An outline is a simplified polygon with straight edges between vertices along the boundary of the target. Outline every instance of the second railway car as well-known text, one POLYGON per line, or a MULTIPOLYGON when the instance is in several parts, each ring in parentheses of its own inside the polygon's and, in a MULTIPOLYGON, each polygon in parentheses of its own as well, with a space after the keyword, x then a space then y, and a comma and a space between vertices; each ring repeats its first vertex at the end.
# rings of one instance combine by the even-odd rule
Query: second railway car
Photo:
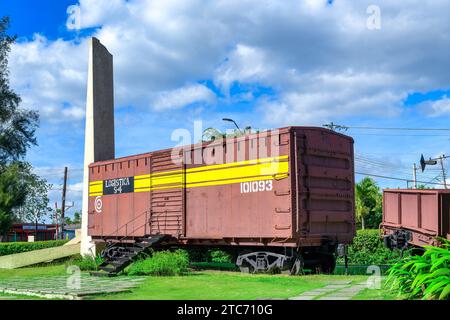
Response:
POLYGON ((383 193, 383 220, 381 225, 384 239, 385 246, 391 249, 394 248, 405 249, 409 247, 422 247, 428 245, 438 245, 438 236, 450 240, 450 190, 442 189, 427 189, 423 190, 415 189, 386 189, 383 193))
POLYGON ((304 267, 331 272, 335 265, 336 249, 352 242, 355 233, 354 204, 354 155, 352 138, 324 128, 308 127, 287 127, 281 129, 189 145, 182 148, 169 149, 90 164, 89 170, 89 207, 88 232, 94 241, 109 243, 103 254, 108 258, 102 268, 111 273, 120 271, 136 253, 150 246, 221 246, 237 251, 237 265, 244 271, 257 272, 277 268, 297 273, 304 267))

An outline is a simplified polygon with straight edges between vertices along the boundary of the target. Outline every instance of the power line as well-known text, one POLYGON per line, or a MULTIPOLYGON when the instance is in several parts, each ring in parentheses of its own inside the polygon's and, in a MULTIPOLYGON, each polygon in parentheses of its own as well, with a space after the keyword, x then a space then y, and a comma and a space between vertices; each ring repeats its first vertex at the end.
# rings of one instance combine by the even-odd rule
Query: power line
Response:
POLYGON ((342 127, 350 129, 354 129, 373 130, 390 130, 411 131, 450 131, 450 128, 416 128, 406 127, 402 128, 398 127, 379 127, 359 126, 350 126, 334 125, 337 127, 342 127))
POLYGON ((440 173, 439 175, 435 177, 425 184, 429 184, 433 182, 434 180, 441 181, 440 179, 441 175, 440 173))
MULTIPOLYGON (((360 172, 355 172, 355 174, 359 174, 362 175, 375 177, 394 180, 400 181, 411 182, 413 181, 410 179, 409 179, 394 177, 387 176, 372 174, 360 172)), ((445 184, 441 183, 437 183, 421 181, 417 181, 417 183, 431 184, 435 185, 439 185, 443 186, 445 184)))
MULTIPOLYGON (((82 192, 82 190, 79 190, 70 188, 66 188, 67 191, 78 192, 82 192)), ((55 191, 61 191, 63 190, 62 186, 61 188, 51 188, 48 190, 55 191)))
POLYGON ((381 136, 400 137, 450 137, 450 135, 448 134, 389 134, 363 133, 352 133, 352 136, 381 136))
POLYGON ((382 162, 380 161, 371 159, 367 157, 360 155, 356 154, 358 155, 355 155, 355 162, 360 166, 372 169, 378 169, 385 168, 406 174, 410 174, 410 170, 404 166, 391 163, 382 162))
MULTIPOLYGON (((359 153, 355 155, 355 162, 359 169, 365 169, 369 170, 376 169, 385 169, 394 171, 397 173, 401 173, 405 175, 409 175, 411 171, 404 166, 400 164, 399 165, 391 163, 382 162, 381 160, 374 159, 365 155, 359 153)), ((423 179, 421 180, 428 179, 433 180, 435 172, 442 172, 442 169, 435 169, 429 168, 427 173, 421 173, 419 177, 423 179)))

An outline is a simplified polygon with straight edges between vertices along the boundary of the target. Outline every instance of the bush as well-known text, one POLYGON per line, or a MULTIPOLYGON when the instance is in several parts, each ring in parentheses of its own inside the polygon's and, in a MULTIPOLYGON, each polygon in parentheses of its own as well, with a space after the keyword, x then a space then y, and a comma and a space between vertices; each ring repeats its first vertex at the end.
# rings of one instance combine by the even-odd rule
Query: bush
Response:
POLYGON ((209 253, 206 247, 202 246, 196 246, 198 247, 192 246, 194 247, 187 247, 186 250, 188 254, 189 258, 190 261, 201 262, 205 262, 209 261, 209 253))
POLYGON ((400 296, 404 296, 408 299, 429 299, 450 300, 450 241, 443 239, 439 239, 442 243, 442 247, 426 246, 423 255, 413 255, 404 258, 393 266, 388 270, 387 284, 390 285, 390 289, 397 291, 400 296))
POLYGON ((0 243, 0 256, 8 255, 36 250, 50 248, 54 247, 61 246, 69 240, 53 240, 51 241, 27 242, 4 242, 0 243))
POLYGON ((232 258, 230 254, 222 250, 218 249, 212 249, 208 251, 209 259, 211 262, 216 263, 230 263, 232 262, 232 258))
POLYGON ((232 263, 233 258, 231 253, 224 250, 216 247, 214 248, 210 248, 206 246, 200 246, 196 247, 189 247, 185 249, 189 256, 189 260, 192 262, 203 262, 224 263, 232 263))
POLYGON ((73 265, 77 266, 83 271, 96 271, 98 270, 98 266, 104 262, 103 258, 99 255, 98 254, 95 258, 89 255, 85 255, 83 256, 79 255, 75 257, 66 262, 66 266, 70 266, 73 265))
MULTIPOLYGON (((349 264, 364 265, 391 264, 397 262, 400 258, 400 250, 394 250, 392 251, 384 247, 382 238, 378 229, 368 229, 364 230, 358 230, 352 244, 348 248, 348 260, 349 264)), ((344 263, 344 259, 340 257, 338 261, 342 265, 344 263)))
POLYGON ((169 251, 163 251, 153 252, 151 257, 143 260, 139 260, 130 265, 126 270, 127 275, 145 275, 166 276, 181 275, 187 273, 189 265, 189 258, 188 253, 184 250, 179 249, 173 252, 169 251))

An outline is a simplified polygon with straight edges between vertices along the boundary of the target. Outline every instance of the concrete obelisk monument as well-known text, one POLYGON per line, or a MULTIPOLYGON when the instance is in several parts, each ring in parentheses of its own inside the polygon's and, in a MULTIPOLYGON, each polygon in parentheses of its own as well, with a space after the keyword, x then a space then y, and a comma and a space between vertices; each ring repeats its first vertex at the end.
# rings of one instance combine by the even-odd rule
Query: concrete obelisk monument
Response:
POLYGON ((93 162, 114 159, 115 155, 114 128, 114 102, 113 79, 113 57, 97 38, 91 38, 89 41, 89 59, 86 112, 84 164, 83 193, 82 214, 81 247, 81 255, 96 255, 95 246, 88 235, 88 220, 89 214, 88 210, 89 194, 89 173, 88 166, 93 162))

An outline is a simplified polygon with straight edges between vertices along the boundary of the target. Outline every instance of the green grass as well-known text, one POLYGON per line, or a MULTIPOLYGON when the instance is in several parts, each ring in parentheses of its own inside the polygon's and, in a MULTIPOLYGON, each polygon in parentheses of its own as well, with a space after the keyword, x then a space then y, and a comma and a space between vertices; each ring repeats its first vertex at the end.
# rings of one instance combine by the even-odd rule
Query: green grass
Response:
POLYGON ((298 295, 303 292, 322 287, 328 284, 332 281, 341 280, 351 280, 355 283, 362 281, 368 277, 364 276, 345 276, 323 275, 294 276, 280 275, 250 275, 233 272, 215 271, 204 271, 200 272, 195 272, 186 276, 164 277, 147 277, 141 285, 128 293, 99 296, 94 299, 121 299, 148 300, 153 299, 160 300, 183 299, 189 300, 220 299, 231 300, 242 299, 247 300, 267 298, 288 298, 298 295))
MULTIPOLYGON (((44 266, 34 267, 30 267, 15 269, 0 269, 0 279, 13 278, 30 278, 44 276, 53 276, 66 274, 66 268, 64 264, 56 265, 51 264, 51 265, 43 267, 44 266)), ((45 300, 47 299, 34 296, 21 295, 13 294, 6 294, 0 292, 0 300, 45 300)))
POLYGON ((0 301, 5 300, 48 300, 48 299, 40 297, 35 296, 31 296, 14 294, 5 294, 0 292, 0 301))
MULTIPOLYGON (((334 281, 345 280, 351 280, 353 285, 364 281, 369 277, 365 275, 312 275, 298 276, 276 275, 250 275, 237 272, 221 271, 208 271, 204 270, 192 272, 185 276, 173 276, 167 277, 147 276, 141 284, 128 293, 124 293, 96 296, 91 297, 91 299, 162 300, 180 299, 193 300, 218 299, 233 300, 242 299, 287 298, 299 295, 303 292, 323 287, 334 281)), ((12 270, 0 269, 0 279, 15 277, 25 278, 61 275, 66 274, 65 264, 42 267, 30 267, 12 270)), ((359 300, 393 300, 397 297, 385 289, 377 290, 365 289, 353 298, 359 300)), ((7 299, 39 299, 35 297, 0 294, 0 300, 7 299)))
POLYGON ((352 300, 401 300, 396 294, 396 293, 391 291, 387 288, 386 281, 386 277, 383 277, 382 280, 380 289, 365 289, 353 297, 352 300))
POLYGON ((7 278, 16 277, 27 278, 25 277, 48 276, 61 275, 66 274, 66 268, 64 264, 54 265, 39 267, 28 267, 16 269, 0 269, 0 279, 7 278))
POLYGON ((365 289, 352 298, 352 300, 397 300, 399 299, 395 294, 391 293, 387 290, 384 288, 380 289, 365 289))

